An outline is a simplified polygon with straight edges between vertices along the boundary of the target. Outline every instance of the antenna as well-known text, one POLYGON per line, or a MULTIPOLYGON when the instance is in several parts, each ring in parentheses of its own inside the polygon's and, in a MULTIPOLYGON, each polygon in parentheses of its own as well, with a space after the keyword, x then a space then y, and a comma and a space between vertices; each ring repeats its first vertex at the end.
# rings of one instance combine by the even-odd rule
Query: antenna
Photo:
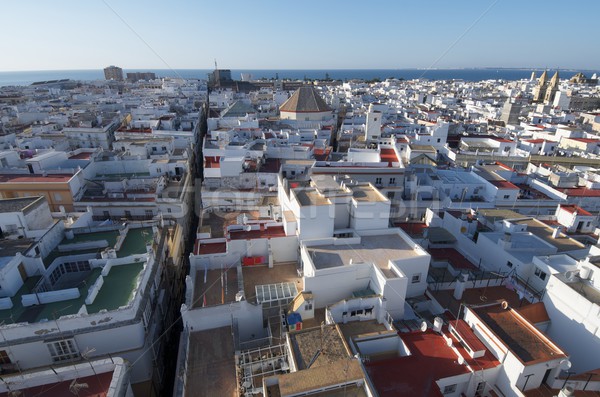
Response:
POLYGON ((423 321, 421 324, 420 328, 421 332, 426 332, 428 327, 426 321, 423 321))
POLYGON ((214 60, 215 68, 216 71, 218 69, 217 64, 216 57, 214 60))
POLYGON ((69 386, 69 391, 73 394, 78 396, 80 391, 83 389, 88 389, 89 385, 86 383, 81 383, 77 382, 77 379, 73 379, 69 386))

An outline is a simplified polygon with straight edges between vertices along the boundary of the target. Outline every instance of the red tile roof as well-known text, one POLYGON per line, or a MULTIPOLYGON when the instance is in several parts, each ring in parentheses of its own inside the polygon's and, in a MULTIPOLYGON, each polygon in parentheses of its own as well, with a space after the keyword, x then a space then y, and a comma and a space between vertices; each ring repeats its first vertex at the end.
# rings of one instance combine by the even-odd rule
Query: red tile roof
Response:
POLYGON ((504 189, 519 190, 519 187, 508 181, 502 180, 494 180, 489 182, 500 189, 504 189))
POLYGON ((0 175, 0 182, 21 183, 64 183, 69 181, 73 176, 72 174, 49 174, 45 176, 40 174, 6 174, 4 175, 0 175))
POLYGON ((600 197, 600 189, 588 189, 584 187, 579 187, 577 188, 570 188, 558 189, 569 196, 574 197, 600 197))
POLYGON ((565 204, 560 204, 560 208, 570 213, 574 213, 577 212, 579 216, 580 215, 585 216, 593 216, 591 213, 574 204, 569 205, 565 204))

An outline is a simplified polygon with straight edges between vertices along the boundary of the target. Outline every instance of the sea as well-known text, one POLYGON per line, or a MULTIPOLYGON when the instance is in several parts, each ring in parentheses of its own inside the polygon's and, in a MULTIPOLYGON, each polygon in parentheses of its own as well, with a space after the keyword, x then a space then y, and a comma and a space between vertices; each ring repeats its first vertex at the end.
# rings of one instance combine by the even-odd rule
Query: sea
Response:
MULTIPOLYGON (((241 70, 231 69, 233 79, 240 80, 242 74, 249 74, 252 79, 270 79, 274 78, 298 80, 307 79, 324 79, 329 78, 339 80, 361 79, 366 80, 394 78, 410 80, 415 79, 444 80, 458 79, 468 81, 495 80, 512 80, 529 79, 534 70, 538 78, 543 69, 485 68, 475 68, 471 69, 330 69, 315 69, 301 70, 287 69, 241 70)), ((97 70, 58 70, 36 71, 16 71, 0 72, 0 86, 23 86, 42 81, 66 79, 85 81, 104 80, 103 69, 97 70)), ((153 72, 159 77, 172 77, 205 79, 212 70, 206 69, 124 69, 124 74, 128 72, 153 72)), ((600 74, 599 70, 570 70, 562 69, 558 72, 562 78, 570 78, 580 71, 590 78, 595 73, 600 74)), ((550 76, 554 73, 554 69, 549 71, 550 76)))

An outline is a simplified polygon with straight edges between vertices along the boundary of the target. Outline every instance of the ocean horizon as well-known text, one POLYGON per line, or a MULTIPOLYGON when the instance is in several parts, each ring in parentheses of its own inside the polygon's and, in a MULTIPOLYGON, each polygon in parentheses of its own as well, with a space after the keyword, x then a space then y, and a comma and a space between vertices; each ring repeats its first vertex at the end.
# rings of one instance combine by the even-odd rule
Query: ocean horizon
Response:
MULTIPOLYGON (((328 77, 332 79, 341 80, 359 79, 364 80, 395 78, 410 80, 414 79, 445 80, 458 79, 468 81, 495 80, 515 80, 528 79, 533 71, 538 76, 545 69, 517 68, 473 68, 451 69, 421 69, 414 68, 410 69, 249 69, 231 69, 233 79, 240 79, 242 73, 251 75, 253 79, 270 79, 274 78, 298 80, 309 79, 324 79, 328 77)), ((65 79, 84 81, 104 80, 103 69, 92 70, 57 70, 35 71, 14 71, 0 72, 0 86, 26 86, 36 82, 65 79)), ((212 69, 123 69, 124 73, 133 72, 153 72, 159 77, 170 77, 206 79, 212 69)), ((595 73, 600 74, 598 70, 586 70, 560 69, 559 73, 561 78, 570 78, 580 71, 590 77, 595 73)), ((549 73, 553 74, 555 70, 548 69, 549 73)))

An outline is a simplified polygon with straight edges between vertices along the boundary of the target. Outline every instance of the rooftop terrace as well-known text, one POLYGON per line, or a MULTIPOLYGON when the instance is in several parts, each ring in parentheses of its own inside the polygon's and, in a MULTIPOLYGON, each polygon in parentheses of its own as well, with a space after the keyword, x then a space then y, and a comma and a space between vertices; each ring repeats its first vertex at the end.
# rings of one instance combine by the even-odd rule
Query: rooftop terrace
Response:
POLYGON ((189 348, 186 377, 186 394, 197 396, 213 396, 238 397, 237 386, 233 332, 230 326, 220 328, 194 332, 189 335, 189 348))
POLYGON ((308 247, 307 250, 312 259, 314 265, 317 270, 350 265, 350 263, 374 263, 383 273, 388 278, 400 277, 390 269, 389 261, 418 257, 422 254, 415 250, 399 235, 394 233, 374 236, 362 236, 360 244, 325 245, 308 247))
POLYGON ((527 322, 511 308, 505 310, 499 304, 476 307, 471 309, 490 329, 505 345, 513 353, 526 365, 553 360, 567 356, 555 346, 540 332, 527 322))

